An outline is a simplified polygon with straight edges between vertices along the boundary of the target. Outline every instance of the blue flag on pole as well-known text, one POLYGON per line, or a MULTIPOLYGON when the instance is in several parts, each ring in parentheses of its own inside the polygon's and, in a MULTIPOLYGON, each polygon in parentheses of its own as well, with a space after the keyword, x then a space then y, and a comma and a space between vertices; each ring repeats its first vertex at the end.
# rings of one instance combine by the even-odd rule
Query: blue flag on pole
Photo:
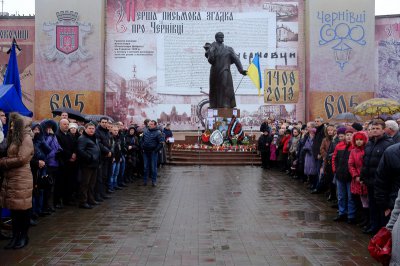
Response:
POLYGON ((16 51, 16 46, 14 41, 11 48, 10 56, 3 83, 5 85, 9 84, 13 84, 19 98, 22 99, 22 94, 20 80, 19 72, 18 67, 16 51))

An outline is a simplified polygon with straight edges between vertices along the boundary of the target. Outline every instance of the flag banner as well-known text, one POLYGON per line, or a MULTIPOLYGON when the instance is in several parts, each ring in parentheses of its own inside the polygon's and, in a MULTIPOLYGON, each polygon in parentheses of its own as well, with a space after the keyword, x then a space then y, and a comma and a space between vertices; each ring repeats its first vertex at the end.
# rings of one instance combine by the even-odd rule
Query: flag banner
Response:
POLYGON ((252 81, 258 90, 258 95, 259 97, 261 93, 262 83, 261 71, 259 61, 259 54, 257 53, 254 58, 252 62, 249 66, 247 70, 247 75, 252 81))
POLYGON ((5 76, 3 82, 4 85, 11 84, 13 84, 19 98, 22 99, 22 95, 21 88, 20 79, 17 60, 16 51, 16 46, 14 42, 13 42, 11 47, 10 56, 5 76))

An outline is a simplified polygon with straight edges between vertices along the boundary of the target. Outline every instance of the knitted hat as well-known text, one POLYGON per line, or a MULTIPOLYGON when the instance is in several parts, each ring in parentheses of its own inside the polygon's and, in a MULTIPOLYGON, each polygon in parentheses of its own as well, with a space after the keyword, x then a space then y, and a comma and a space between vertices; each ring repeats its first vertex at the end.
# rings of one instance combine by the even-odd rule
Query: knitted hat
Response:
POLYGON ((346 129, 345 134, 350 133, 355 133, 356 131, 357 130, 352 127, 346 127, 346 129))
POLYGON ((339 127, 337 130, 337 135, 344 134, 345 134, 346 130, 346 128, 344 127, 339 127))
POLYGON ((350 126, 353 128, 357 131, 362 131, 363 130, 363 126, 359 123, 355 122, 350 126))
POLYGON ((79 126, 75 123, 69 123, 69 127, 67 128, 70 128, 68 129, 73 128, 77 129, 78 127, 79 126))

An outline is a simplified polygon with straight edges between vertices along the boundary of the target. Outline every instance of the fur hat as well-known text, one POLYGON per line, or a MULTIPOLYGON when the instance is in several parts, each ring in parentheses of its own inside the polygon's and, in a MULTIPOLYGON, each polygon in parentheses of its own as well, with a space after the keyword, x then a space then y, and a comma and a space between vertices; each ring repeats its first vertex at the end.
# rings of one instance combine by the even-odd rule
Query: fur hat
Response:
POLYGON ((355 122, 350 126, 353 128, 357 131, 362 131, 363 130, 363 126, 359 123, 355 122))
POLYGON ((68 129, 73 128, 77 129, 78 128, 78 124, 76 123, 72 123, 74 122, 70 123, 69 124, 69 125, 68 129))

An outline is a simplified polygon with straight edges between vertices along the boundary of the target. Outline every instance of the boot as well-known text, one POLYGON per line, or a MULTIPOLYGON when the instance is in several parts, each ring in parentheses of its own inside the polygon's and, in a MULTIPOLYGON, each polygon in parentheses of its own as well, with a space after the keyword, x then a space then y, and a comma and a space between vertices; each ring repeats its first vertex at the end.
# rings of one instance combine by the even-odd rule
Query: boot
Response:
POLYGON ((14 247, 18 241, 20 234, 21 233, 15 233, 12 238, 9 242, 4 248, 5 249, 10 249, 14 248, 14 247))
POLYGON ((367 208, 363 208, 362 211, 362 217, 360 223, 357 225, 362 228, 369 224, 369 209, 367 208))
POLYGON ((27 244, 28 246, 29 239, 26 233, 21 233, 21 234, 18 240, 15 244, 13 248, 16 249, 20 249, 26 246, 27 244))

